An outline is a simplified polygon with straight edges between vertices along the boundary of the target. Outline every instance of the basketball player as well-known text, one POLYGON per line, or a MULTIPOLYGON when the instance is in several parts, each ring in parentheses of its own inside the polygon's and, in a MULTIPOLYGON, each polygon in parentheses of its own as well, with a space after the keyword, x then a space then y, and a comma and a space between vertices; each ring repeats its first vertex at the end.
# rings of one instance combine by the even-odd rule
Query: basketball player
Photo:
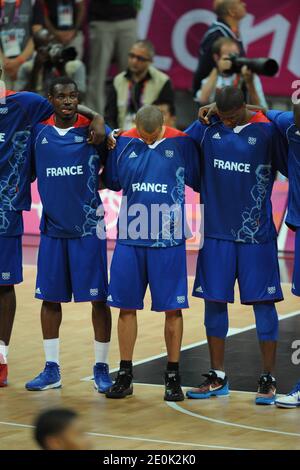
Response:
POLYGON ((108 369, 108 353, 111 329, 111 317, 110 310, 106 305, 107 289, 108 285, 107 276, 106 243, 104 224, 101 231, 101 200, 98 192, 100 167, 104 148, 97 148, 87 143, 88 131, 90 121, 77 113, 79 93, 76 83, 68 78, 64 77, 54 80, 50 87, 49 100, 54 108, 54 113, 50 118, 34 127, 32 137, 32 145, 39 193, 43 207, 43 212, 40 226, 41 234, 38 261, 38 271, 36 285, 36 298, 42 299, 41 318, 46 363, 44 371, 26 385, 26 389, 37 391, 61 387, 61 380, 59 362, 59 332, 62 316, 61 302, 71 302, 72 294, 75 302, 91 302, 95 340, 94 344, 95 350, 94 383, 97 390, 103 394, 112 384, 108 369))
POLYGON ((155 106, 145 106, 138 111, 136 118, 136 128, 125 132, 118 138, 116 148, 110 153, 105 170, 105 181, 108 188, 116 191, 123 190, 123 196, 118 225, 118 236, 111 267, 111 276, 108 299, 108 305, 120 308, 118 327, 119 344, 121 360, 118 375, 115 383, 105 395, 109 398, 123 398, 133 393, 133 379, 132 364, 133 352, 137 334, 137 323, 136 310, 143 310, 143 301, 146 289, 149 283, 152 301, 152 310, 160 312, 165 310, 165 338, 168 356, 167 369, 165 375, 165 400, 180 401, 185 399, 180 385, 179 360, 183 329, 182 308, 188 308, 187 289, 187 277, 185 239, 188 235, 185 229, 184 205, 185 201, 184 193, 185 183, 198 192, 200 182, 198 150, 192 140, 186 134, 163 125, 163 113, 155 106), (154 215, 157 208, 161 210, 158 220, 154 215))
MULTIPOLYGON (((27 150, 27 145, 30 137, 31 127, 49 116, 53 110, 51 104, 45 99, 34 93, 24 92, 16 93, 5 89, 4 82, 0 82, 0 388, 7 385, 8 368, 7 363, 8 348, 13 326, 16 308, 16 299, 14 285, 22 282, 22 251, 21 238, 23 230, 22 210, 30 210, 31 201, 30 192, 30 170, 31 166, 27 150)), ((81 107, 84 114, 93 119, 90 136, 91 142, 100 143, 104 135, 103 118, 97 115, 87 108, 81 107)), ((0 67, 0 79, 3 72, 0 67)))
POLYGON ((286 148, 274 125, 260 112, 254 113, 248 110, 241 91, 232 87, 224 87, 217 96, 218 115, 208 127, 197 121, 186 131, 201 147, 203 154, 201 173, 201 201, 204 205, 204 231, 205 235, 204 246, 199 253, 193 295, 205 299, 205 323, 211 362, 211 370, 205 375, 205 380, 199 387, 186 392, 189 398, 200 399, 229 394, 229 386, 224 367, 224 356, 225 340, 228 329, 228 312, 227 303, 234 303, 234 290, 235 280, 239 283, 241 303, 253 305, 263 364, 255 404, 273 404, 276 396, 276 383, 273 373, 275 361, 278 332, 278 320, 275 303, 283 299, 280 283, 277 253, 276 232, 272 216, 271 193, 277 169, 287 175, 286 160, 286 148))
MULTIPOLYGON (((300 104, 294 106, 294 112, 269 111, 266 116, 274 122, 276 126, 288 143, 288 163, 289 183, 288 208, 286 222, 289 228, 296 232, 295 245, 295 253, 294 268, 292 286, 292 293, 297 296, 300 296, 300 198, 299 194, 300 180, 300 172, 299 168, 300 154, 300 104)), ((276 404, 278 407, 291 408, 300 407, 300 380, 291 391, 287 395, 276 399, 276 404)))

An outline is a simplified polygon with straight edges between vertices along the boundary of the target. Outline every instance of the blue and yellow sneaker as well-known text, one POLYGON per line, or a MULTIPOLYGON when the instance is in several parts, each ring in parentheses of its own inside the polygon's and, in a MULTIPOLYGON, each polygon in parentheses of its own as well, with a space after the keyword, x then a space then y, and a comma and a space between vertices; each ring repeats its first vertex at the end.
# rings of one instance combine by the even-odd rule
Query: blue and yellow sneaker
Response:
POLYGON ((41 391, 50 389, 61 388, 61 379, 59 365, 54 362, 46 362, 45 367, 43 372, 41 373, 31 381, 26 383, 25 388, 30 391, 41 391))
POLYGON ((290 392, 286 395, 276 399, 275 402, 276 406, 282 408, 293 408, 300 407, 300 382, 298 382, 291 392, 290 392))
POLYGON ((109 368, 108 364, 102 363, 96 363, 93 370, 94 376, 94 383, 95 389, 97 389, 99 393, 105 393, 112 385, 112 381, 109 374, 109 368))
POLYGON ((227 377, 225 375, 224 379, 218 377, 214 370, 210 370, 208 374, 201 374, 207 379, 198 387, 190 390, 186 392, 186 396, 191 399, 207 399, 213 396, 224 396, 229 395, 229 386, 227 377))
POLYGON ((271 405, 275 404, 276 394, 276 382, 274 378, 270 373, 265 373, 260 376, 258 383, 258 390, 256 396, 255 403, 258 405, 271 405))

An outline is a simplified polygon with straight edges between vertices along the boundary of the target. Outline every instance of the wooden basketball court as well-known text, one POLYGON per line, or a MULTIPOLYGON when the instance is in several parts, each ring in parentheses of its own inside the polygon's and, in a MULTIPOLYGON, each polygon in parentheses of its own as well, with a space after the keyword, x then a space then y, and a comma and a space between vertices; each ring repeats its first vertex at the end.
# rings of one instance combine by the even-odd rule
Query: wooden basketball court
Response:
MULTIPOLYGON (((36 267, 24 267, 24 283, 17 287, 17 315, 9 355, 9 387, 0 390, 0 449, 37 449, 32 437, 32 423, 35 416, 42 409, 55 406, 72 407, 81 414, 86 430, 90 435, 95 449, 158 449, 173 450, 186 449, 190 450, 213 449, 300 449, 300 409, 288 410, 278 409, 274 406, 260 407, 255 405, 253 391, 232 391, 229 397, 206 400, 186 400, 180 403, 167 403, 163 401, 163 386, 155 383, 134 385, 134 396, 123 400, 108 400, 93 389, 93 383, 90 379, 94 359, 90 304, 69 304, 64 306, 61 333, 61 364, 63 389, 40 392, 27 392, 23 384, 40 372, 44 365, 44 358, 39 317, 40 301, 33 299, 36 267)), ((139 334, 135 354, 135 361, 146 365, 152 358, 165 356, 163 333, 164 315, 150 312, 148 293, 145 310, 139 314, 139 334)), ((203 324, 203 301, 190 297, 190 310, 185 311, 183 348, 188 348, 206 339, 203 324)), ((230 324, 232 335, 251 328, 254 321, 252 309, 237 303, 230 307, 230 324)), ((290 295, 290 285, 283 285, 286 301, 278 303, 278 310, 283 319, 291 314, 296 317, 299 307, 298 298, 290 295)), ((117 310, 113 308, 113 329, 110 358, 110 366, 113 371, 118 368, 119 360, 116 332, 117 310)), ((292 333, 291 341, 297 338, 297 332, 292 333)), ((287 371, 291 364, 290 359, 286 364, 287 371)), ((253 365, 249 362, 249 374, 253 365)), ((190 289, 194 279, 190 278, 190 289)), ((197 363, 193 366, 198 369, 197 363)))

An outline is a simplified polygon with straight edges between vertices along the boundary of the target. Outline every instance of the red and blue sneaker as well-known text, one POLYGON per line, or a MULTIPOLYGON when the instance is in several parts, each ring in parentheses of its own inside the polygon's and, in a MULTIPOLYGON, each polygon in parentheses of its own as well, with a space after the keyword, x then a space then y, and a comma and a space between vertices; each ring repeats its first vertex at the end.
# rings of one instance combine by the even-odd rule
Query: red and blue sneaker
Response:
POLYGON ((0 387, 6 387, 7 385, 8 367, 6 363, 0 363, 0 387))
POLYGON ((191 399, 207 399, 213 396, 225 396, 229 395, 229 386, 227 377, 225 375, 224 379, 218 377, 214 370, 210 370, 208 374, 201 374, 207 379, 198 387, 190 390, 186 392, 186 396, 191 399))
POLYGON ((26 383, 25 388, 30 391, 41 391, 51 389, 61 388, 62 384, 61 383, 60 369, 58 364, 54 362, 46 362, 45 367, 42 373, 41 373, 31 381, 26 383))

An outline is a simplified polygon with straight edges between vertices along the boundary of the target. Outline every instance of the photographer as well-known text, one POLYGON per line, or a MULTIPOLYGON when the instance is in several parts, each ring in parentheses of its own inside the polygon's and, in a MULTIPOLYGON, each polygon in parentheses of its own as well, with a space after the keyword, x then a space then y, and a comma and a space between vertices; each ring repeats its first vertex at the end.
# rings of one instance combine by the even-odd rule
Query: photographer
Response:
POLYGON ((50 82, 56 77, 63 76, 67 76, 76 82, 80 93, 80 100, 83 101, 86 93, 86 71, 85 66, 81 60, 75 60, 77 51, 72 47, 65 47, 55 41, 51 33, 47 29, 43 29, 34 34, 34 40, 36 52, 32 60, 25 62, 19 69, 16 86, 17 91, 25 90, 32 91, 44 96, 50 82))
POLYGON ((241 69, 241 73, 231 73, 232 63, 231 55, 239 56, 239 49, 235 41, 230 38, 219 38, 213 45, 212 50, 215 66, 208 77, 202 81, 202 85, 200 89, 196 94, 196 97, 200 104, 203 105, 215 101, 215 96, 218 91, 226 86, 234 86, 242 89, 247 103, 252 105, 256 105, 267 109, 267 105, 260 78, 255 74, 245 65, 241 69))

